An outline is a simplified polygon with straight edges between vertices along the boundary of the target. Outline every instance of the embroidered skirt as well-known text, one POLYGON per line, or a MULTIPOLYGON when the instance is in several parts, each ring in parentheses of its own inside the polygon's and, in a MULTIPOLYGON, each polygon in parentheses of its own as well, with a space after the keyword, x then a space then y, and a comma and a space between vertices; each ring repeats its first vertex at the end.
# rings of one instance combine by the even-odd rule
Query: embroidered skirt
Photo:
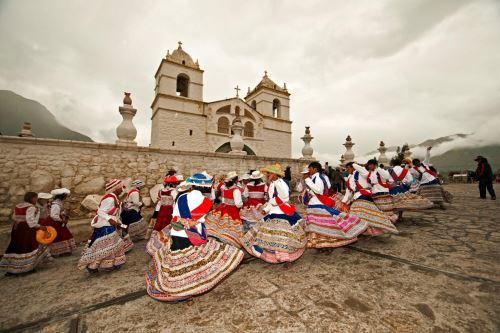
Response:
POLYGON ((36 239, 36 229, 30 228, 25 221, 13 226, 11 233, 11 239, 7 249, 0 262, 0 270, 5 271, 9 273, 16 274, 28 272, 34 269, 50 254, 47 246, 39 245, 36 239))
POLYGON ((55 221, 48 217, 39 223, 46 226, 53 226, 57 233, 55 240, 49 245, 50 254, 56 256, 64 254, 71 254, 76 248, 76 244, 72 234, 66 225, 63 226, 61 222, 55 221))
POLYGON ((253 226, 264 218, 264 214, 261 211, 261 209, 258 209, 254 206, 249 206, 251 207, 242 208, 240 212, 240 216, 243 224, 244 232, 246 233, 253 226))
POLYGON ((206 229, 208 236, 214 237, 223 242, 227 243, 241 249, 241 243, 240 241, 243 236, 243 227, 241 219, 239 217, 239 210, 234 206, 228 206, 223 204, 212 212, 206 215, 205 222, 206 229))
POLYGON ((433 203, 429 200, 418 195, 412 193, 408 192, 401 192, 392 196, 394 204, 394 210, 401 211, 426 210, 433 207, 433 203))
POLYGON ((309 241, 308 247, 313 248, 336 247, 342 246, 356 241, 358 235, 362 234, 368 227, 367 222, 362 220, 357 216, 344 213, 324 205, 309 205, 307 209, 307 220, 306 229, 309 241))
POLYGON ((134 210, 123 210, 120 216, 122 223, 129 227, 123 232, 127 234, 132 242, 141 240, 145 238, 147 233, 148 225, 147 221, 143 219, 141 214, 134 210))
POLYGON ((361 199, 357 199, 351 204, 350 209, 350 214, 358 216, 360 218, 368 224, 368 227, 364 233, 368 235, 378 235, 386 233, 396 233, 398 232, 396 228, 386 215, 372 202, 368 200, 361 199))
POLYGON ((165 301, 173 301, 185 299, 194 296, 202 294, 213 288, 232 272, 235 270, 244 257, 244 253, 235 247, 212 239, 208 239, 207 243, 197 246, 191 246, 181 250, 173 251, 170 249, 171 245, 171 239, 167 238, 160 248, 154 252, 151 262, 146 271, 146 277, 147 291, 150 296, 158 300, 165 301))
POLYGON ((296 212, 293 216, 282 214, 269 214, 262 220, 258 222, 246 233, 242 239, 243 247, 252 255, 270 263, 292 262, 298 259, 304 253, 307 243, 307 239, 304 227, 304 222, 296 212))
POLYGON ((432 183, 434 184, 420 184, 419 190, 418 190, 417 194, 429 200, 434 203, 439 204, 444 202, 443 191, 442 187, 441 185, 437 183, 432 183))
POLYGON ((93 269, 100 269, 98 268, 108 269, 121 266, 126 262, 125 252, 126 248, 126 245, 124 241, 118 234, 115 227, 111 226, 105 226, 107 227, 95 228, 89 243, 83 251, 82 256, 78 263, 78 268, 81 270, 88 268, 93 269))

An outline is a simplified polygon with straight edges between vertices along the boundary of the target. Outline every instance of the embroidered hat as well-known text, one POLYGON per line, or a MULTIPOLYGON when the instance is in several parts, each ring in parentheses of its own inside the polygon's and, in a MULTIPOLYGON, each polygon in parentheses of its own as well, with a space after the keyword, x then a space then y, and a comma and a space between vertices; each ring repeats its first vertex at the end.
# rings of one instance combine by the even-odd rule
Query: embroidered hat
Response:
POLYGON ((165 183, 178 183, 182 181, 183 180, 183 176, 181 175, 173 175, 171 176, 165 177, 163 181, 165 183))
POLYGON ((224 180, 227 181, 229 181, 238 177, 237 173, 234 171, 229 172, 227 175, 226 175, 224 180))
POLYGON ((106 193, 110 193, 117 189, 119 187, 123 186, 123 184, 121 180, 119 179, 110 179, 106 184, 105 189, 106 193))
POLYGON ((250 176, 250 179, 262 179, 263 175, 259 170, 256 170, 255 172, 254 170, 250 176))
POLYGON ((176 188, 176 190, 179 192, 184 192, 190 190, 192 187, 192 185, 187 183, 186 181, 182 181, 176 188))
POLYGON ((50 199, 54 196, 53 195, 49 193, 40 192, 39 194, 38 192, 38 198, 41 199, 49 200, 50 199))
POLYGON ((131 186, 138 187, 136 188, 141 188, 145 186, 145 183, 141 180, 133 180, 135 181, 131 182, 131 186))
POLYGON ((264 174, 269 173, 275 174, 279 176, 283 177, 285 174, 280 164, 276 164, 272 165, 269 165, 262 168, 261 169, 261 170, 264 174))
POLYGON ((203 173, 196 173, 192 175, 186 179, 186 183, 191 185, 205 187, 212 187, 213 177, 209 175, 206 171, 201 172, 203 173))
POLYGON ((60 194, 65 194, 69 195, 71 193, 69 189, 65 188, 60 188, 52 190, 50 194, 53 196, 62 195, 60 194))

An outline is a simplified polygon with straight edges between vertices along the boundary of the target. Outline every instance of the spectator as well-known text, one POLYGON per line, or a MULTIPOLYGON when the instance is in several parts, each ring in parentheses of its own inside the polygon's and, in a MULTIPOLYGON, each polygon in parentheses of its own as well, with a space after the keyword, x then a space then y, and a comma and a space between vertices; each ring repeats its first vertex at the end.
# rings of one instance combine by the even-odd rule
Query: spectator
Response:
POLYGON ((335 192, 341 192, 343 187, 343 184, 345 181, 340 170, 338 167, 334 169, 332 173, 332 187, 335 192))
POLYGON ((476 171, 476 178, 479 182, 479 190, 481 199, 486 199, 486 190, 488 190, 492 200, 496 200, 496 196, 493 188, 493 184, 494 176, 490 165, 485 157, 481 156, 477 156, 475 160, 478 164, 476 171))

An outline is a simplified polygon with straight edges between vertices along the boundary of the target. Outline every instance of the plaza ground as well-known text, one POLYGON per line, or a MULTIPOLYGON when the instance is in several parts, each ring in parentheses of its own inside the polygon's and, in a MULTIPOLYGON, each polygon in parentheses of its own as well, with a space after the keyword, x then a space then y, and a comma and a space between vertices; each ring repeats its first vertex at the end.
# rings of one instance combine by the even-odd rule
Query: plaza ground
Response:
POLYGON ((31 274, 18 277, 0 277, 0 331, 57 332, 276 332, 499 332, 500 326, 500 201, 479 200, 476 185, 456 184, 446 186, 455 196, 453 205, 447 210, 405 213, 404 221, 397 223, 400 234, 373 238, 365 237, 355 244, 326 253, 309 250, 289 269, 252 259, 247 260, 231 275, 212 291, 194 299, 194 305, 161 303, 148 297, 145 291, 144 271, 149 259, 144 251, 145 241, 137 243, 136 247, 127 257, 127 263, 121 270, 92 276, 76 269, 80 251, 72 256, 59 258, 31 274))

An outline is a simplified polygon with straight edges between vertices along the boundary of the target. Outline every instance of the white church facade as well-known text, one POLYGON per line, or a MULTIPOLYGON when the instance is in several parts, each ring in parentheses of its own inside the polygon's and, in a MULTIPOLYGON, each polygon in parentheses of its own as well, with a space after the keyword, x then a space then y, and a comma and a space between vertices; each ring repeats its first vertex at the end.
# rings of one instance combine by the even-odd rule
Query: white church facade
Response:
POLYGON ((280 86, 271 80, 266 73, 254 89, 249 89, 245 97, 240 99, 238 89, 236 97, 210 102, 203 101, 203 71, 199 66, 198 61, 194 62, 190 55, 182 49, 180 41, 178 48, 163 58, 155 75, 155 97, 151 105, 152 111, 151 147, 176 150, 210 152, 230 152, 231 126, 238 116, 244 127, 243 131, 244 149, 249 155, 290 158, 291 154, 290 94, 285 85, 280 86))

